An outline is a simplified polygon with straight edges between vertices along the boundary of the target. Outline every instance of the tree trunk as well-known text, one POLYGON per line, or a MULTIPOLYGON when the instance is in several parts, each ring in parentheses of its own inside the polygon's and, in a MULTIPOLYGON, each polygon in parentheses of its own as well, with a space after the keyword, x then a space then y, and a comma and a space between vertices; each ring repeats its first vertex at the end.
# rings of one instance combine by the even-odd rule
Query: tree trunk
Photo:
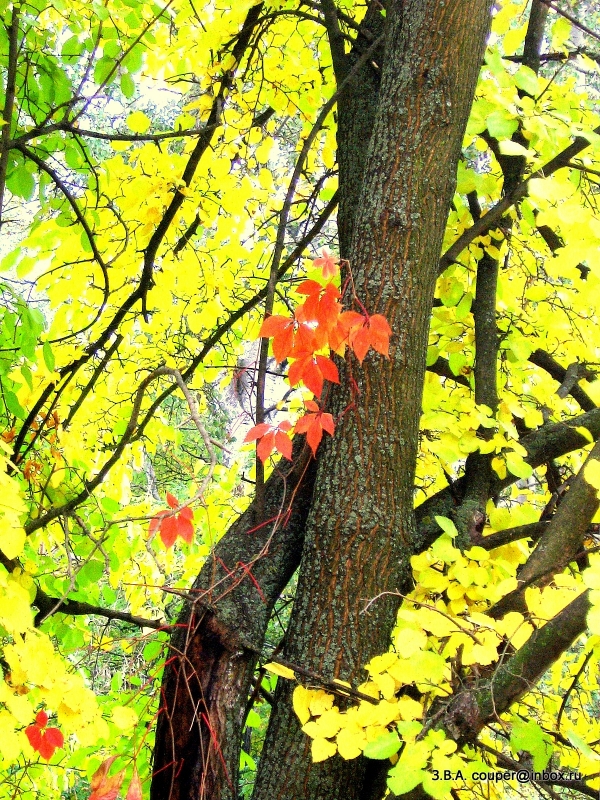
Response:
POLYGON ((170 654, 163 677, 155 744, 151 800, 193 800, 237 797, 238 771, 244 713, 254 671, 273 606, 298 566, 305 524, 314 481, 314 461, 308 458, 308 449, 298 436, 294 444, 294 465, 281 461, 265 485, 265 510, 268 523, 257 526, 254 504, 250 506, 222 537, 189 593, 170 643, 170 654))
MULTIPOLYGON (((321 454, 303 553, 298 587, 285 653, 291 661, 327 676, 350 680, 360 679, 363 665, 374 655, 387 649, 397 606, 392 598, 381 598, 364 614, 365 603, 382 592, 395 590, 407 576, 414 543, 413 484, 430 313, 447 213, 454 192, 456 167, 489 26, 490 0, 398 0, 387 4, 385 54, 377 109, 365 165, 350 254, 356 292, 370 313, 384 313, 394 330, 389 360, 369 355, 360 370, 353 362, 343 366, 340 387, 332 396, 332 410, 340 416, 335 436, 321 454)), ((364 758, 346 762, 337 757, 320 764, 311 763, 310 742, 301 731, 290 705, 291 684, 280 682, 258 774, 253 800, 362 800, 372 795, 364 758)))

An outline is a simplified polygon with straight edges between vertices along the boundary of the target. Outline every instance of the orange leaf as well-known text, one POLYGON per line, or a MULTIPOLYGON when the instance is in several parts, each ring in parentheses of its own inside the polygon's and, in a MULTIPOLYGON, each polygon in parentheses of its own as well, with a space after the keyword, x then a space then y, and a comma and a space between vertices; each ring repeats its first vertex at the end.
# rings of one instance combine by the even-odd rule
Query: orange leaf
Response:
POLYGON ((136 768, 134 766, 133 774, 126 796, 125 800, 142 800, 142 785, 136 768))
POLYGON ((280 429, 275 434, 275 446, 278 452, 290 461, 292 460, 292 442, 288 435, 280 429))
MULTIPOLYGON (((315 413, 306 414, 297 421, 295 428, 298 433, 306 433, 307 441, 314 455, 322 439, 323 429, 330 434, 334 433, 335 426, 332 415, 319 410, 315 413)), ((316 404, 309 400, 306 404, 307 408, 319 408, 316 404)))
POLYGON ((265 435, 269 431, 271 427, 268 423, 263 423, 253 426, 248 432, 243 440, 245 444, 246 443, 259 439, 265 435))
POLYGON ((337 260, 325 247, 321 251, 321 257, 313 260, 313 266, 317 268, 320 267, 322 270, 324 278, 333 277, 337 272, 337 260))
POLYGON ((291 318, 275 315, 265 319, 259 332, 259 336, 266 338, 273 338, 272 346, 274 356, 277 362, 283 361, 291 351, 294 343, 295 321, 291 318))
POLYGON ((179 502, 177 498, 172 494, 168 492, 167 491, 166 496, 167 502, 170 508, 174 509, 178 507, 179 506, 179 502))
POLYGON ((107 774, 116 757, 114 756, 105 760, 94 774, 90 783, 92 790, 88 800, 116 800, 120 788, 124 777, 124 770, 122 770, 112 777, 107 774))
POLYGON ((275 448, 275 433, 271 430, 263 436, 257 446, 257 454, 263 464, 275 448))

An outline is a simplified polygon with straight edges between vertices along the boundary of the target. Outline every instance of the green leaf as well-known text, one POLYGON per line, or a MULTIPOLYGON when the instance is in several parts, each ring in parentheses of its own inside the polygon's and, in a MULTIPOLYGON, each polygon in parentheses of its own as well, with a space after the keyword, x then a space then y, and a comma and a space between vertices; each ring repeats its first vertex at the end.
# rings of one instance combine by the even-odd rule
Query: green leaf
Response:
POLYGON ((450 536, 455 537, 458 532, 456 527, 453 521, 448 518, 444 516, 440 516, 436 515, 435 520, 442 530, 450 536))
POLYGON ((136 86, 131 76, 128 72, 123 72, 120 77, 120 87, 123 94, 127 99, 132 99, 135 94, 136 86))
POLYGON ((4 389, 3 393, 6 407, 9 413, 20 419, 25 419, 26 413, 22 406, 20 404, 15 393, 8 389, 4 389))
POLYGON ((535 771, 541 771, 546 767, 553 753, 553 747, 551 738, 543 732, 539 724, 533 720, 523 721, 517 717, 513 719, 510 741, 511 748, 515 754, 521 751, 525 751, 529 753, 533 756, 533 766, 535 771))
POLYGON ((491 136, 497 139, 506 139, 511 137, 514 132, 518 129, 518 120, 511 117, 504 111, 495 111, 487 117, 486 124, 489 132, 491 136))
POLYGON ((44 342, 42 350, 45 365, 50 372, 54 371, 55 365, 55 357, 49 342, 44 342))
POLYGON ((384 760, 397 753, 400 748, 401 741, 395 731, 381 735, 372 741, 368 742, 364 749, 364 755, 369 758, 379 760, 384 760))
POLYGON ((522 65, 514 75, 514 79, 517 87, 533 97, 537 95, 539 91, 539 84, 538 77, 532 69, 524 65, 522 65))
POLYGON ((422 769, 411 769, 403 765, 403 769, 399 770, 393 768, 388 774, 387 784, 390 791, 397 795, 405 794, 410 791, 421 783, 426 774, 422 769))

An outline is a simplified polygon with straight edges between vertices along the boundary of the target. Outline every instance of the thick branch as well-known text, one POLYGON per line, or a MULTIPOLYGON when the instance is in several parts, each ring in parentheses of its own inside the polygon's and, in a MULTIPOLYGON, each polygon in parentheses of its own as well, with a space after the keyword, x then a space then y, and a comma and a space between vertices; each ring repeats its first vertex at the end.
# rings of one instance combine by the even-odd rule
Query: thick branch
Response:
MULTIPOLYGON (((567 370, 563 367, 549 354, 543 350, 538 348, 530 355, 528 360, 535 365, 543 369, 563 386, 568 377, 567 370)), ((583 389, 578 385, 577 380, 580 378, 576 376, 574 382, 568 387, 568 391, 564 396, 568 393, 572 396, 584 411, 590 411, 597 407, 595 404, 583 389)), ((580 365, 585 371, 585 364, 580 365)))
MULTIPOLYGON (((590 142, 584 136, 578 136, 569 146, 539 169, 522 181, 508 194, 497 203, 468 229, 453 243, 440 260, 440 273, 457 260, 461 253, 475 240, 497 226, 506 212, 517 202, 526 196, 530 180, 547 177, 563 167, 568 166, 569 161, 589 146, 590 142)), ((593 130, 594 133, 600 133, 600 125, 593 130)))
POLYGON ((16 78, 18 65, 19 35, 19 22, 20 6, 13 3, 12 8, 11 23, 7 30, 9 43, 6 76, 5 99, 2 116, 3 125, 0 130, 0 140, 1 144, 0 155, 0 228, 2 223, 7 171, 8 167, 9 149, 16 88, 16 78))

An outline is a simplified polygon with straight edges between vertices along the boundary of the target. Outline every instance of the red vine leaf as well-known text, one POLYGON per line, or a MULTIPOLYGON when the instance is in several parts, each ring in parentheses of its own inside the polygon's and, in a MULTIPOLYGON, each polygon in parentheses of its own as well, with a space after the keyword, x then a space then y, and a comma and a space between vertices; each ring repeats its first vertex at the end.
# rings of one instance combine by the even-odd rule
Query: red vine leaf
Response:
POLYGON ((190 545, 192 542, 195 530, 192 522, 193 518, 193 510, 187 506, 182 508, 177 514, 173 514, 172 510, 179 508, 179 500, 172 493, 167 493, 166 497, 169 508, 159 511, 151 520, 149 526, 149 532, 152 537, 158 530, 163 543, 166 548, 172 547, 179 536, 190 545))
POLYGON ((337 265, 338 261, 325 247, 321 251, 321 257, 315 258, 313 261, 313 266, 317 268, 321 267, 323 276, 325 279, 333 277, 337 274, 338 269, 337 265))
POLYGON ((336 365, 327 357, 310 353, 296 360, 290 367, 288 373, 288 379, 292 387, 302 382, 317 398, 322 394, 323 384, 325 379, 335 383, 339 383, 339 377, 336 365))
POLYGON ((295 427, 296 432, 301 433, 306 433, 308 443, 314 455, 322 439, 324 430, 333 436, 335 425, 332 415, 321 410, 316 402, 308 401, 304 404, 310 413, 306 414, 297 421, 295 427))
POLYGON ((275 426, 265 423, 254 426, 249 430, 244 439, 244 443, 254 441, 258 441, 257 448, 257 454, 263 464, 275 449, 288 460, 292 460, 292 442, 288 433, 291 429, 291 423, 286 420, 275 426))
POLYGON ((49 761, 54 754, 55 750, 64 746, 64 736, 58 728, 47 728, 48 714, 44 711, 40 711, 36 716, 35 723, 25 729, 25 733, 32 748, 39 753, 44 760, 49 761))

